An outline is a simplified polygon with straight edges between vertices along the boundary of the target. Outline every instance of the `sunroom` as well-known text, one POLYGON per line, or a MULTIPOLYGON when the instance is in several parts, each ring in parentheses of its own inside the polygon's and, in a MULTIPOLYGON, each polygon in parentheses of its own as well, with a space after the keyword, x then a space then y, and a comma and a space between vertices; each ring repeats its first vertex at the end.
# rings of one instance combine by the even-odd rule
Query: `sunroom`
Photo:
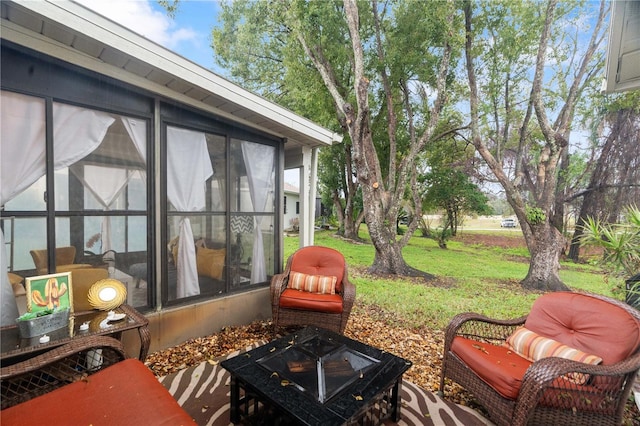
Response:
POLYGON ((14 323, 18 313, 11 285, 34 275, 98 268, 127 285, 127 303, 149 317, 153 351, 228 326, 270 317, 268 285, 271 276, 282 269, 283 193, 284 169, 300 169, 300 245, 312 245, 317 148, 340 141, 340 136, 241 88, 76 3, 52 1, 28 2, 2 1, 1 43, 1 193, 2 269, 2 326, 14 323))

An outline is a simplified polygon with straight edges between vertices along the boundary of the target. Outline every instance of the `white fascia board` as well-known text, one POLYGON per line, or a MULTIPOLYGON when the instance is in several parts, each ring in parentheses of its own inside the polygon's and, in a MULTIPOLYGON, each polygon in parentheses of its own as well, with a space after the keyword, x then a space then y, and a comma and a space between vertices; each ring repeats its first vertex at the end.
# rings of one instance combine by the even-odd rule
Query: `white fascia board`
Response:
MULTIPOLYGON (((248 91, 204 68, 167 49, 72 1, 28 1, 21 0, 17 2, 26 9, 43 16, 86 36, 110 46, 152 66, 189 82, 207 92, 211 92, 266 118, 279 123, 320 142, 329 145, 335 142, 341 142, 342 137, 278 105, 248 91)), ((238 117, 232 116, 234 120, 238 122, 238 117)))

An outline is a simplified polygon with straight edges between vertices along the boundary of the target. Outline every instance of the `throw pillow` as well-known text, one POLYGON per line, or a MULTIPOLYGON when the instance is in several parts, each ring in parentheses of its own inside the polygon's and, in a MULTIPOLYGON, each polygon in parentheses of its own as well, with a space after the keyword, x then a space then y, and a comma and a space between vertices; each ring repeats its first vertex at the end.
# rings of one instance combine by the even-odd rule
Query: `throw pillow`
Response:
MULTIPOLYGON (((512 335, 507 338, 506 343, 508 347, 523 357, 533 362, 546 357, 558 357, 572 360, 588 364, 601 364, 602 358, 582 351, 563 344, 554 340, 540 335, 524 327, 518 327, 512 335)), ((566 378, 578 384, 585 384, 588 380, 588 375, 577 373, 569 373, 566 378)))
POLYGON ((337 277, 333 276, 312 275, 291 271, 289 277, 289 287, 291 288, 314 293, 327 294, 335 294, 335 290, 337 279, 337 277))
POLYGON ((218 280, 222 280, 223 271, 225 260, 225 249, 209 249, 202 247, 196 247, 197 271, 199 275, 207 276, 218 280))

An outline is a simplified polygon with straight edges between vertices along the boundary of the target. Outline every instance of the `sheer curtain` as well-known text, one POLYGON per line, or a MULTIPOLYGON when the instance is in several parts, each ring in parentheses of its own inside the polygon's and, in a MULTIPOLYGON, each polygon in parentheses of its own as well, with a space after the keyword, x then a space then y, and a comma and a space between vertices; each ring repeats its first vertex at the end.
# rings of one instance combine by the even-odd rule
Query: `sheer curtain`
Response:
POLYGON ((45 108, 43 100, 10 92, 2 91, 1 104, 1 117, 0 150, 1 163, 0 176, 1 180, 0 191, 0 206, 5 204, 30 186, 45 174, 45 108))
MULTIPOLYGON (((182 212, 202 211, 205 207, 205 188, 206 182, 213 174, 213 169, 208 152, 205 133, 172 127, 167 127, 167 197, 176 210, 182 212)), ((194 241, 190 221, 187 216, 177 217, 178 241, 177 272, 177 297, 181 298, 200 294, 198 279, 194 241)))
MULTIPOLYGON (((77 173, 75 168, 70 169, 82 183, 83 187, 89 191, 102 206, 105 211, 108 211, 115 200, 117 199, 127 186, 133 172, 126 170, 100 166, 88 165, 82 168, 82 173, 77 173)), ((105 216, 102 221, 101 230, 102 254, 112 249, 111 236, 111 217, 105 216)))
MULTIPOLYGON (((0 143, 0 179, 2 183, 0 191, 0 205, 3 206, 30 186, 46 173, 45 115, 44 100, 2 90, 1 104, 0 143)), ((100 144, 107 130, 114 120, 108 114, 63 104, 55 103, 53 110, 54 150, 55 154, 54 167, 57 170, 72 164, 90 153, 100 144)), ((4 234, 0 231, 0 263, 3 272, 0 276, 2 312, 0 318, 2 326, 13 324, 18 313, 13 292, 6 273, 7 264, 4 234)))
MULTIPOLYGON (((84 188, 90 191, 106 212, 108 211, 120 195, 126 188, 133 176, 138 172, 146 183, 146 171, 132 170, 102 166, 87 165, 81 171, 74 168, 69 168, 81 182, 84 188)), ((143 120, 126 117, 120 117, 133 145, 141 160, 146 164, 146 126, 143 120)), ((102 221, 101 230, 102 254, 112 249, 111 217, 105 216, 102 221)))
POLYGON ((54 103, 53 108, 54 138, 54 166, 56 170, 69 166, 85 157, 95 150, 101 143, 108 129, 115 120, 109 114, 97 111, 65 104, 54 103))
POLYGON ((146 163, 146 123, 144 120, 127 117, 120 117, 121 120, 136 149, 142 160, 146 163))
MULTIPOLYGON (((270 146, 244 141, 242 141, 242 152, 248 179, 250 195, 255 213, 262 213, 266 211, 266 204, 274 185, 275 149, 270 146)), ((253 256, 251 276, 251 283, 264 282, 267 278, 263 239, 261 224, 263 217, 259 214, 254 216, 255 224, 253 231, 254 235, 253 250, 253 256)))
MULTIPOLYGON (((146 150, 147 134, 146 123, 144 120, 136 119, 129 117, 120 117, 121 120, 137 151, 141 158, 145 164, 147 159, 146 150)), ((144 183, 146 183, 146 169, 138 171, 144 183)))

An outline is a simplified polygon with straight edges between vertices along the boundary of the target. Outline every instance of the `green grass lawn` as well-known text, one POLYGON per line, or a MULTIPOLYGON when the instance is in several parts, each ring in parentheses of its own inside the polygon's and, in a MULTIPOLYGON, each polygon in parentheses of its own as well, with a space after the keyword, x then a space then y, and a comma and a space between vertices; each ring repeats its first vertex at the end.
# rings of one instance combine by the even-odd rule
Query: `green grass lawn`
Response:
MULTIPOLYGON (((518 282, 526 276, 528 269, 528 252, 525 247, 505 248, 475 244, 468 244, 455 240, 449 242, 447 249, 440 249, 435 240, 414 236, 404 249, 403 254, 405 260, 410 266, 437 276, 433 281, 403 278, 376 278, 362 272, 373 262, 374 250, 372 245, 351 243, 335 236, 335 231, 315 231, 315 244, 334 248, 343 253, 350 271, 350 279, 356 286, 358 303, 378 306, 384 311, 396 313, 393 317, 401 326, 417 328, 443 329, 453 316, 462 312, 473 311, 495 318, 515 318, 528 312, 533 301, 542 294, 523 290, 518 282)), ((611 285, 606 283, 600 270, 592 266, 563 262, 560 276, 566 285, 575 290, 584 290, 611 296, 611 285)), ((294 237, 285 237, 285 259, 298 248, 299 240, 294 237)), ((365 232, 361 232, 362 237, 368 237, 365 232)), ((464 231, 469 234, 474 231, 464 231)))

